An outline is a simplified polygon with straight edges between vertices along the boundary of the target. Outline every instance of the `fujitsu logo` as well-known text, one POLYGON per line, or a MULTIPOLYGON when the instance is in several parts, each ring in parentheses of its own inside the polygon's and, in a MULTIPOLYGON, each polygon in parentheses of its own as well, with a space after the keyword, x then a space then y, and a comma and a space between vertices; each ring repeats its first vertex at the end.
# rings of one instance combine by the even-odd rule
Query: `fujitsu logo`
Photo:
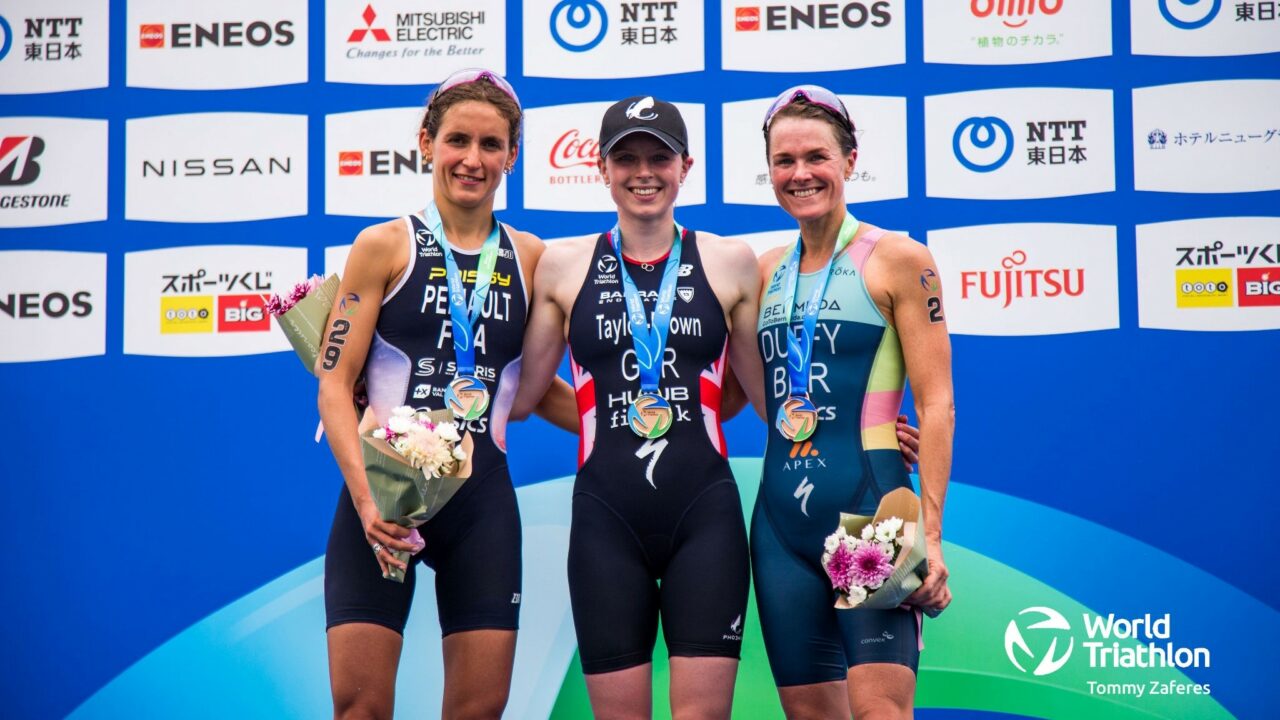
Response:
POLYGON ((568 169, 581 166, 593 168, 597 166, 599 158, 599 144, 595 138, 583 137, 578 129, 572 129, 561 135, 553 145, 550 154, 550 163, 553 168, 560 169, 568 169))
POLYGON ((1066 0, 971 0, 970 5, 972 14, 979 18, 985 18, 994 14, 1002 19, 1002 23, 1008 28, 1020 28, 1026 25, 1030 17, 1038 13, 1045 15, 1053 15, 1059 12, 1066 0))
POLYGON ((38 136, 10 136, 0 138, 0 186, 29 185, 39 178, 41 167, 34 159, 41 155, 45 148, 45 142, 38 136))
POLYGON ((1026 268, 1027 256, 1023 250, 1016 250, 1001 260, 1001 268, 993 271, 987 270, 961 271, 961 298, 967 301, 972 293, 987 299, 1003 299, 1002 308, 1008 308, 1014 299, 1059 297, 1064 294, 1071 297, 1081 297, 1085 288, 1085 268, 1026 268))

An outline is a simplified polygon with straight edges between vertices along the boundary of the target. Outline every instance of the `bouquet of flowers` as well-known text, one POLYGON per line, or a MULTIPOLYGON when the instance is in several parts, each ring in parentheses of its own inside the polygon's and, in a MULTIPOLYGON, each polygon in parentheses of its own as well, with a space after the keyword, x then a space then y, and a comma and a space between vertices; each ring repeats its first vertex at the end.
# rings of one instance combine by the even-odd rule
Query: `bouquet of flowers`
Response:
POLYGON ((839 527, 825 539, 822 564, 837 594, 835 608, 840 609, 866 608, 889 609, 897 607, 922 584, 928 573, 922 514, 918 497, 908 488, 899 488, 884 496, 874 517, 842 513, 839 527))
MULTIPOLYGON (((361 424, 363 457, 370 491, 383 519, 408 528, 416 528, 431 519, 453 496, 471 474, 472 437, 468 434, 462 435, 449 410, 425 411, 401 406, 394 409, 385 424, 378 424, 371 411, 366 412, 361 424)), ((391 566, 387 579, 403 582, 405 577, 399 568, 391 566)), ((408 563, 409 552, 393 551, 398 560, 408 563)), ((411 537, 409 541, 420 545, 420 539, 411 537)))
POLYGON ((297 284, 287 296, 271 295, 266 304, 266 309, 274 317, 300 359, 309 372, 316 375, 316 363, 323 346, 323 332, 339 288, 339 277, 335 274, 324 280, 316 274, 306 281, 297 284))

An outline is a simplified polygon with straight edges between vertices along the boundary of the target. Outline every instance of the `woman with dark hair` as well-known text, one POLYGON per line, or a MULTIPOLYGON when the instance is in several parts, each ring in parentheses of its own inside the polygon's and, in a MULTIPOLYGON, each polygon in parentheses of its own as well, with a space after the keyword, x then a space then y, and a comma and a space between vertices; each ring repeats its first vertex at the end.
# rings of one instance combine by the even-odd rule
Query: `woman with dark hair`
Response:
POLYGON ((855 219, 845 205, 844 189, 858 159, 855 129, 846 107, 833 92, 811 85, 787 89, 770 106, 763 125, 770 176, 779 205, 800 224, 797 243, 765 253, 759 260, 761 294, 758 339, 768 381, 765 394, 771 426, 766 449, 763 478, 751 527, 751 553, 763 635, 782 703, 789 718, 874 718, 911 717, 920 647, 921 613, 941 612, 951 600, 941 546, 942 509, 950 470, 954 414, 949 347, 938 276, 926 246, 855 219), (885 492, 911 484, 898 451, 898 416, 906 379, 910 380, 920 424, 919 454, 922 502, 929 569, 924 585, 901 608, 836 610, 831 582, 821 566, 824 538, 836 529, 841 511, 872 516, 885 492), (822 462, 789 462, 799 451, 822 462))
MULTIPOLYGON (((325 595, 330 669, 335 718, 391 718, 403 630, 415 588, 414 567, 419 560, 435 570, 444 659, 443 718, 499 718, 505 706, 511 680, 521 588, 521 527, 505 456, 505 417, 516 380, 533 271, 544 248, 539 239, 499 223, 493 215, 494 194, 517 158, 522 111, 514 91, 503 78, 484 70, 467 70, 452 74, 432 92, 419 133, 420 152, 433 166, 431 200, 423 211, 366 228, 358 236, 349 255, 339 294, 345 301, 333 310, 320 378, 318 404, 332 451, 345 479, 334 519, 325 560, 325 595), (383 425, 396 405, 435 410, 446 406, 445 397, 474 396, 476 404, 458 416, 459 428, 473 437, 472 474, 449 503, 419 529, 421 545, 407 529, 382 519, 372 499, 362 459, 352 388, 363 373, 373 419, 383 425), (385 580, 393 567, 406 574, 403 584, 385 580), (391 551, 413 552, 408 564, 396 558, 391 551)), ((539 412, 561 426, 576 430, 570 390, 562 383, 541 402, 539 412)))

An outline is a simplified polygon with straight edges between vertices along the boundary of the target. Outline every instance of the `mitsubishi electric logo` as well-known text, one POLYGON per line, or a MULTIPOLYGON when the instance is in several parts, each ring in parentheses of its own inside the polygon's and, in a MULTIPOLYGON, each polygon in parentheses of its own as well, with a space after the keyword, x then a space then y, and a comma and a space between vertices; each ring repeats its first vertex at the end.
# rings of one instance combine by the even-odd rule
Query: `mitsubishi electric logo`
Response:
MULTIPOLYGON (((1033 676, 1042 676, 1051 674, 1061 669, 1069 658, 1074 648, 1074 638, 1067 635, 1068 643, 1065 651, 1058 655, 1058 643, 1065 633, 1070 633, 1071 627, 1065 617, 1055 610, 1041 606, 1025 608, 1019 613, 1019 617, 1030 614, 1041 619, 1024 627, 1028 631, 1039 631, 1035 635, 1051 637, 1049 644, 1032 672, 1033 676)), ((1004 645, 1006 654, 1012 664, 1024 673, 1028 671, 1020 659, 1024 657, 1029 661, 1035 658, 1036 653, 1030 648, 1019 625, 1019 621, 1015 618, 1009 622, 1005 632, 1004 645)))
POLYGON ((1013 150, 1014 140, 1011 127, 999 117, 989 116, 987 117, 970 117, 959 124, 954 132, 952 140, 952 149, 957 160, 966 168, 974 172, 986 173, 999 169, 1010 159, 1013 150))

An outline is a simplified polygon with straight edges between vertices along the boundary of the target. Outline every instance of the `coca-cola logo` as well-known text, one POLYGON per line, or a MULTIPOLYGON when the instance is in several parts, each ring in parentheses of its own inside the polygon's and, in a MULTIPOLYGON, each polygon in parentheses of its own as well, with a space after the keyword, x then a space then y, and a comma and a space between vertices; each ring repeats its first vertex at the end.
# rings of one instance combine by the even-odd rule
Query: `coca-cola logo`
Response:
POLYGON ((599 158, 599 143, 595 138, 583 135, 579 129, 571 129, 560 136, 552 146, 549 159, 551 167, 562 170, 583 167, 596 168, 599 158))

